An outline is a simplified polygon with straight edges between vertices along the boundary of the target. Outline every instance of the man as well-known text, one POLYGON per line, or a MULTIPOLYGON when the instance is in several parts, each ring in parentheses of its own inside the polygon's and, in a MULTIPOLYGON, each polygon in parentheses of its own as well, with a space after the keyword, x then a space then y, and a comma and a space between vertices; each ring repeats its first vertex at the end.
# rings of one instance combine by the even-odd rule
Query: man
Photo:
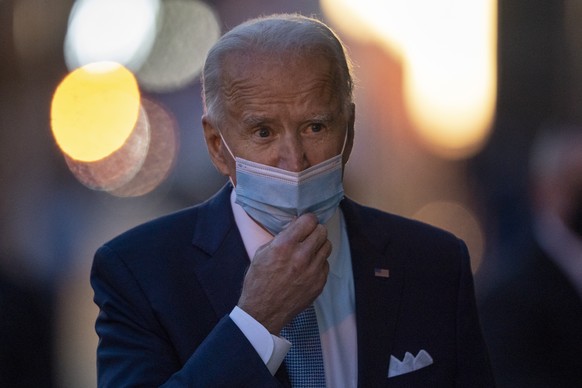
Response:
POLYGON ((96 255, 92 273, 95 300, 101 309, 96 326, 100 339, 98 354, 99 385, 106 386, 280 387, 289 386, 370 387, 387 386, 492 386, 491 375, 476 312, 469 260, 465 244, 446 232, 362 206, 343 198, 342 175, 353 144, 355 111, 349 62, 338 38, 321 21, 294 15, 278 15, 246 22, 224 35, 208 54, 203 74, 205 112, 202 121, 209 154, 216 168, 231 181, 208 202, 135 228, 101 247, 96 255), (304 345, 309 329, 299 328, 296 317, 305 317, 316 334, 309 345, 304 345), (315 358, 306 362, 297 359, 304 348, 315 358))
POLYGON ((537 137, 531 152, 530 169, 530 186, 532 222, 531 239, 516 260, 504 260, 489 281, 493 283, 480 299, 484 333, 491 352, 491 359, 497 382, 500 387, 574 387, 582 384, 582 371, 579 353, 582 347, 582 131, 580 127, 563 125, 545 128, 537 137))

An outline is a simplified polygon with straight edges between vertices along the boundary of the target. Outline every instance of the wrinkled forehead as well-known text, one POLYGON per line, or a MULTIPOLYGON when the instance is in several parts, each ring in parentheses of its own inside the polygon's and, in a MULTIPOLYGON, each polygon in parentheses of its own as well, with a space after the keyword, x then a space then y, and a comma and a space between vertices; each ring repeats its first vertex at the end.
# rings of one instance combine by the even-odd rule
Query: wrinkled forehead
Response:
POLYGON ((312 86, 330 90, 336 96, 343 101, 341 71, 328 54, 317 48, 311 49, 287 50, 274 53, 270 51, 258 49, 244 51, 234 50, 223 58, 221 69, 221 85, 220 90, 224 97, 229 97, 233 91, 251 84, 259 84, 274 89, 278 86, 285 88, 290 92, 294 91, 295 82, 303 84, 312 84, 312 86))

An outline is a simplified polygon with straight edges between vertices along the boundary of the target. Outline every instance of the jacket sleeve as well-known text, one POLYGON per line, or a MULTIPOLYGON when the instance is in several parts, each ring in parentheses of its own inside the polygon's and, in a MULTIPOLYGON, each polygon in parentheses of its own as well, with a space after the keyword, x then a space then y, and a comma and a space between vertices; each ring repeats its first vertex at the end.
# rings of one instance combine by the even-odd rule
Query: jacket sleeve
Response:
POLYGON ((493 375, 485 342, 483 338, 476 305, 473 280, 468 251, 466 245, 460 241, 461 249, 461 266, 459 279, 458 296, 457 321, 457 367, 458 373, 456 387, 495 387, 493 375))
POLYGON ((270 373, 264 363, 243 334, 228 316, 223 317, 203 339, 192 338, 192 342, 200 342, 187 360, 181 361, 179 356, 167 333, 157 319, 143 290, 128 266, 109 247, 105 246, 97 250, 91 273, 91 283, 95 293, 94 300, 100 309, 96 324, 96 329, 99 339, 97 354, 98 387, 249 387, 280 387, 280 383, 270 373))

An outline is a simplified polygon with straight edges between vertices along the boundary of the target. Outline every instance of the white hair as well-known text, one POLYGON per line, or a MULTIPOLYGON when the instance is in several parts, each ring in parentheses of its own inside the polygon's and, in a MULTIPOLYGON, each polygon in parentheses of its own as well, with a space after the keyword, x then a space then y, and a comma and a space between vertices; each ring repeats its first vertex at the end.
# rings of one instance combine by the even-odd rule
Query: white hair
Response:
POLYGON ((345 111, 353 101, 353 89, 352 66, 345 47, 339 38, 329 27, 319 20, 296 14, 277 14, 270 16, 252 19, 239 25, 223 35, 209 51, 203 70, 202 77, 204 112, 214 120, 221 121, 224 117, 223 102, 221 92, 223 67, 227 58, 233 55, 240 56, 251 56, 260 53, 267 53, 273 58, 281 58, 283 53, 287 55, 293 54, 302 55, 313 52, 328 58, 337 68, 338 91, 343 98, 345 111))

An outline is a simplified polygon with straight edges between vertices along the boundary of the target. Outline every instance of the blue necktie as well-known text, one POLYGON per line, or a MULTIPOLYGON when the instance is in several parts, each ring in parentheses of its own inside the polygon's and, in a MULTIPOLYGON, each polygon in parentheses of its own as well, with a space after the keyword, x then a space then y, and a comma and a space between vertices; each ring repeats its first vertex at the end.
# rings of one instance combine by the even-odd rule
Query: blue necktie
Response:
POLYGON ((285 361, 292 387, 297 388, 325 388, 325 375, 319 331, 314 306, 310 305, 309 307, 299 314, 287 325, 281 330, 281 335, 288 340, 292 344, 290 349, 285 358, 285 361))

